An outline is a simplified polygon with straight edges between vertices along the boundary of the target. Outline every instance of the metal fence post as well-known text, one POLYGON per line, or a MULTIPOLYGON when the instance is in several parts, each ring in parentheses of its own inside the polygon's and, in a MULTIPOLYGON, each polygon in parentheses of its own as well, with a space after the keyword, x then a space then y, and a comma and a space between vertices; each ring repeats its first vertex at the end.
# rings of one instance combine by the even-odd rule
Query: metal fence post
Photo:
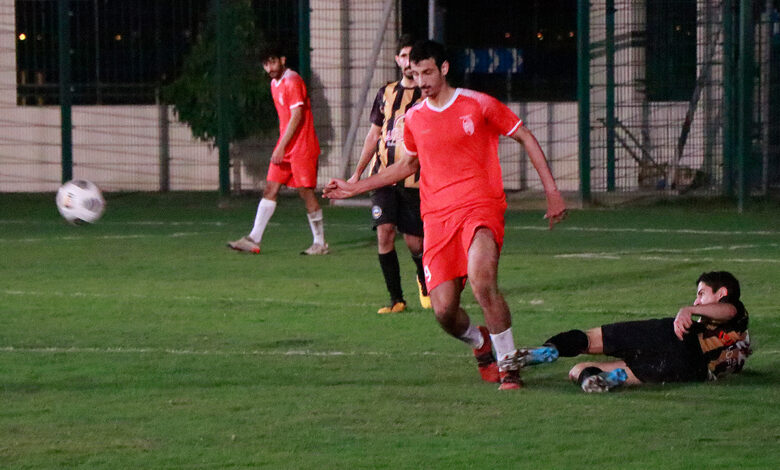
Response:
POLYGON ((615 192, 615 11, 614 0, 606 0, 606 84, 606 147, 607 181, 607 192, 615 192))
POLYGON ((59 89, 61 124, 61 179, 63 183, 73 178, 72 106, 71 73, 71 47, 70 36, 71 32, 70 23, 70 0, 59 0, 58 5, 58 31, 59 53, 59 89))
POLYGON ((311 82, 310 43, 310 11, 309 0, 298 0, 298 39, 299 43, 298 58, 298 68, 299 74, 309 86, 311 82))
POLYGON ((577 67, 578 129, 580 188, 582 202, 589 202, 591 198, 590 149, 590 42, 589 37, 590 17, 589 13, 590 5, 589 0, 578 0, 577 27, 577 67))
POLYGON ((738 153, 738 212, 743 211, 748 182, 747 171, 747 161, 752 155, 752 138, 751 131, 753 127, 753 85, 754 75, 753 6, 753 2, 742 1, 739 7, 739 49, 737 81, 738 85, 738 108, 737 131, 738 153))
POLYGON ((224 56, 227 49, 227 32, 224 27, 225 17, 222 7, 221 0, 213 0, 216 23, 216 74, 217 106, 218 132, 216 138, 219 157, 219 191, 221 196, 227 196, 230 192, 230 176, 229 172, 230 164, 229 146, 230 138, 229 133, 226 76, 226 67, 224 56))

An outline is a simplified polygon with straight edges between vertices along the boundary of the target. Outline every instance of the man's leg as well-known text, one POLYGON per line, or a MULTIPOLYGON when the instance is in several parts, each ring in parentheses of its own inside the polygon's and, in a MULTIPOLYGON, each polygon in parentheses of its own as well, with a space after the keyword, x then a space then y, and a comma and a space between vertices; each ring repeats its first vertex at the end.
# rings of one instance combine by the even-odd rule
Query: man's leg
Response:
POLYGON ((501 374, 501 389, 521 388, 522 383, 519 376, 518 352, 515 346, 511 328, 511 315, 503 295, 499 292, 497 282, 497 274, 499 255, 499 248, 493 237, 493 233, 487 228, 481 228, 476 231, 468 252, 468 277, 475 297, 483 311, 487 327, 491 334, 491 339, 495 348, 501 374))
POLYGON ((254 222, 252 229, 248 235, 237 240, 228 243, 229 247, 235 250, 256 253, 260 253, 260 246, 264 232, 276 208, 276 201, 281 184, 274 181, 267 181, 262 197, 258 205, 254 222))
POLYGON ((301 253, 302 254, 313 255, 328 254, 329 250, 324 238, 324 225, 323 214, 313 188, 308 188, 302 187, 298 189, 299 195, 303 201, 307 212, 307 217, 313 237, 313 242, 311 247, 301 253))
POLYGON ((260 244, 266 227, 272 216, 276 207, 278 194, 282 185, 278 182, 268 181, 264 190, 263 195, 258 207, 253 228, 248 236, 260 244))
POLYGON ((482 380, 490 382, 499 382, 498 368, 493 352, 491 339, 487 328, 472 324, 467 314, 460 306, 460 297, 463 289, 464 281, 463 277, 446 281, 438 285, 429 293, 437 322, 450 335, 469 345, 473 350, 482 380))
POLYGON ((405 310, 406 303, 403 297, 400 274, 400 267, 394 241, 396 235, 395 226, 390 223, 383 223, 376 226, 378 253, 379 262, 390 298, 390 305, 379 309, 377 313, 381 314, 392 313, 398 313, 405 310))
POLYGON ((422 307, 426 309, 432 308, 431 301, 428 292, 426 284, 422 260, 423 250, 423 237, 408 234, 404 234, 404 240, 409 250, 414 263, 415 263, 420 302, 422 307))
POLYGON ((586 393, 601 392, 606 392, 623 385, 637 385, 642 383, 628 366, 625 361, 619 360, 620 361, 602 362, 585 362, 576 364, 569 372, 569 379, 580 386, 586 393))

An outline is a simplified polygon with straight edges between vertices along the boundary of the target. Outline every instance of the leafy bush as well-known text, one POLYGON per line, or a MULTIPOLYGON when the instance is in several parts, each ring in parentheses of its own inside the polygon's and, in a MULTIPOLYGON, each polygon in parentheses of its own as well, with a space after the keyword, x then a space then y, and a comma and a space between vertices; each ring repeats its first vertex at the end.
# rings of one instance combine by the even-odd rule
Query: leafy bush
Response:
MULTIPOLYGON (((226 106, 228 141, 232 142, 275 129, 277 120, 270 93, 268 77, 263 70, 258 52, 264 45, 262 32, 257 28, 250 0, 222 0, 222 10, 224 55, 226 106)), ((211 11, 205 28, 184 60, 182 72, 178 78, 163 89, 163 96, 166 102, 172 104, 178 119, 190 125, 194 137, 214 144, 219 131, 217 80, 217 14, 211 11)))

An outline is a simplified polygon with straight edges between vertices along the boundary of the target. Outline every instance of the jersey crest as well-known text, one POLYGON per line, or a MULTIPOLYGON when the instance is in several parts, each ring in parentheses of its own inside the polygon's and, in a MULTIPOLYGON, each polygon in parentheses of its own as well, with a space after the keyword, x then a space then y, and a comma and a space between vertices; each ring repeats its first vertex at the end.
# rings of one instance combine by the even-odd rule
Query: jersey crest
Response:
POLYGON ((470 114, 469 115, 461 116, 460 117, 462 123, 463 129, 466 134, 470 136, 474 134, 475 128, 474 123, 470 114))

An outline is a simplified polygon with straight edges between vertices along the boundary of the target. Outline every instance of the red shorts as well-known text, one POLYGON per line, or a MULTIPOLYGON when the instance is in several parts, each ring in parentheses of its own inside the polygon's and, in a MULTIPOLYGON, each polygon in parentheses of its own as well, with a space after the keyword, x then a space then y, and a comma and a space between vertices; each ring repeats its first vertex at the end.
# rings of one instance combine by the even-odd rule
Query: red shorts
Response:
POLYGON ((316 187, 317 181, 317 171, 318 155, 311 158, 294 158, 289 161, 284 161, 280 164, 270 164, 267 175, 267 181, 277 182, 291 188, 312 188, 316 187))
POLYGON ((477 229, 484 227, 491 231, 500 251, 503 245, 504 233, 504 217, 505 205, 497 207, 479 207, 450 214, 445 218, 437 218, 428 216, 424 217, 424 243, 423 262, 427 288, 430 291, 443 282, 468 275, 468 252, 477 229))

